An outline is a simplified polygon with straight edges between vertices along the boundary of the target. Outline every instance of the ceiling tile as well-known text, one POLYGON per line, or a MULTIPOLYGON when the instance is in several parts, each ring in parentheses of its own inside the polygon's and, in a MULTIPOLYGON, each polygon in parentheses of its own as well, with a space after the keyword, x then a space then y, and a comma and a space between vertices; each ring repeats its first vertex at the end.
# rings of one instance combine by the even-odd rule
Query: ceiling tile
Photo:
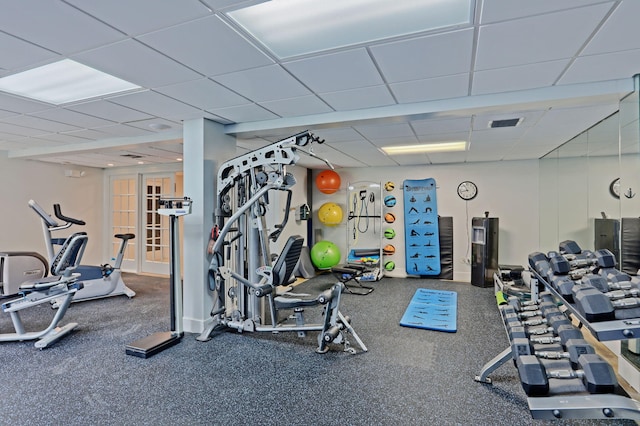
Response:
POLYGON ((325 93, 318 95, 335 110, 339 111, 363 109, 391 105, 396 103, 391 94, 386 86, 383 85, 379 86, 372 86, 335 92, 325 93))
POLYGON ((113 136, 100 131, 89 129, 84 129, 80 130, 66 132, 64 133, 75 137, 92 140, 98 140, 112 137, 113 136))
POLYGON ((123 34, 61 1, 39 1, 36 6, 28 2, 10 2, 3 4, 2 11, 0 15, 0 26, 3 32, 12 34, 22 39, 64 55, 73 53, 116 41, 124 38, 123 34))
POLYGON ((227 119, 235 123, 250 121, 258 121, 278 118, 278 116, 255 104, 247 104, 245 105, 235 106, 223 108, 212 109, 208 111, 216 115, 227 119))
POLYGON ((213 81, 205 78, 159 88, 155 91, 177 99, 181 99, 184 102, 201 109, 208 109, 219 108, 244 104, 248 104, 250 101, 213 81))
POLYGON ((408 123, 398 123, 394 124, 387 124, 377 125, 373 124, 369 125, 362 125, 354 126, 355 129, 366 138, 372 141, 377 140, 391 138, 405 138, 411 141, 415 141, 415 136, 412 129, 408 123))
POLYGON ((449 76, 391 84, 390 87, 392 91, 399 103, 410 103, 452 98, 465 96, 468 94, 469 74, 460 74, 449 76))
POLYGON ((30 114, 30 115, 44 119, 56 121, 62 123, 72 124, 76 127, 80 126, 89 128, 113 124, 113 121, 106 120, 89 115, 66 109, 60 108, 52 108, 47 110, 30 114))
POLYGON ((314 95, 300 97, 266 102, 261 102, 260 105, 278 115, 282 117, 289 117, 324 113, 333 111, 332 109, 314 95))
POLYGON ((147 131, 151 131, 155 133, 161 133, 165 131, 180 129, 182 128, 182 124, 167 120, 156 118, 151 119, 132 122, 128 122, 127 125, 139 128, 147 131), (152 125, 161 125, 170 126, 170 128, 158 130, 153 129, 152 125))
POLYGON ((38 139, 45 140, 53 143, 54 142, 57 144, 75 144, 80 143, 87 142, 87 139, 70 134, 62 133, 41 133, 38 137, 38 139))
POLYGON ((8 133, 13 135, 26 136, 34 136, 41 135, 43 132, 39 129, 32 129, 28 127, 16 126, 17 125, 7 123, 3 120, 0 124, 0 133, 8 133))
POLYGON ((198 114, 202 115, 201 111, 191 106, 168 97, 159 93, 151 91, 145 91, 111 98, 108 101, 127 107, 152 114, 158 117, 169 119, 175 118, 179 118, 184 115, 189 114, 198 114))
POLYGON ((2 46, 2 55, 0 55, 0 68, 7 70, 14 70, 44 61, 57 56, 55 53, 19 39, 4 33, 0 33, 0 46, 2 46))
POLYGON ((117 137, 128 137, 145 136, 150 134, 153 132, 142 129, 123 124, 117 124, 119 125, 114 125, 96 128, 95 130, 108 134, 110 138, 117 137))
POLYGON ((480 26, 475 67, 476 70, 482 70, 520 65, 569 58, 575 56, 586 40, 609 10, 610 4, 600 4, 593 6, 575 9, 568 11, 536 16, 484 26, 480 26))
POLYGON ((148 88, 178 83, 202 77, 197 73, 135 40, 129 39, 75 55, 71 58, 77 61, 140 86, 148 88))
POLYGON ((463 131, 461 132, 439 133, 420 135, 418 137, 418 143, 435 143, 446 142, 469 141, 469 131, 463 131))
POLYGON ((518 18, 526 16, 543 14, 552 12, 580 7, 591 4, 603 2, 600 0, 563 0, 560 2, 556 0, 538 0, 534 1, 524 0, 485 0, 482 5, 481 20, 481 24, 518 18))
POLYGON ((330 144, 334 149, 362 162, 370 166, 376 167, 387 166, 395 166, 398 164, 379 150, 379 148, 367 141, 360 142, 348 142, 332 143, 330 144))
POLYGON ((248 98, 259 102, 277 100, 298 97, 311 94, 311 92, 306 88, 279 65, 271 65, 269 66, 256 68, 223 75, 216 76, 215 80, 232 90, 248 98), (269 85, 264 83, 269 81, 269 85))
POLYGON ((420 165, 430 164, 431 163, 429 158, 426 154, 422 153, 414 153, 416 154, 398 155, 394 155, 390 157, 392 160, 401 166, 420 165))
POLYGON ((552 86, 560 76, 570 60, 566 59, 564 60, 553 61, 502 68, 481 71, 477 71, 473 74, 472 95, 495 93, 501 93, 513 91, 552 86))
POLYGON ((318 56, 284 63, 283 66, 289 70, 292 74, 315 92, 323 93, 364 87, 382 85, 383 81, 370 57, 365 49, 360 48, 331 54, 318 56))
POLYGON ((67 109, 90 115, 112 121, 121 123, 152 118, 153 116, 139 111, 104 100, 98 100, 69 106, 65 108, 67 109))
POLYGON ((27 113, 46 110, 53 107, 51 105, 40 102, 25 99, 0 92, 0 110, 11 111, 17 113, 27 113))
POLYGON ((210 14, 209 9, 197 0, 182 0, 178 2, 170 1, 144 0, 111 0, 106 2, 101 0, 65 0, 69 3, 129 35, 137 35, 168 26, 174 25, 210 14))
POLYGON ((640 69, 640 49, 631 50, 600 55, 586 56, 578 57, 571 65, 566 72, 558 82, 558 84, 568 84, 607 80, 629 78, 638 73, 640 69))
POLYGON ((410 123, 417 136, 425 135, 446 133, 465 132, 469 132, 471 125, 471 117, 464 117, 460 118, 440 119, 415 120, 410 123))
POLYGON ((421 80, 429 78, 469 72, 471 67, 471 63, 474 29, 468 29, 406 40, 385 44, 373 46, 370 49, 387 83, 394 83, 413 80, 421 80))
POLYGON ((482 131, 487 130, 492 130, 498 132, 504 130, 510 132, 535 125, 545 113, 546 110, 522 111, 514 110, 509 112, 480 112, 474 116, 473 129, 482 131), (511 119, 514 119, 519 117, 521 120, 516 127, 498 128, 491 129, 490 126, 491 121, 511 119))
POLYGON ((32 148, 49 147, 54 146, 52 147, 63 145, 58 142, 50 141, 38 138, 27 137, 20 137, 22 138, 5 141, 0 142, 0 149, 11 150, 16 150, 32 148))
POLYGON ((79 127, 31 116, 23 115, 14 115, 16 116, 7 117, 2 119, 3 123, 13 124, 13 125, 33 128, 48 132, 60 132, 74 130, 78 130, 79 127))
POLYGON ((460 163, 464 163, 466 159, 466 152, 446 152, 444 153, 429 153, 428 156, 432 164, 439 164, 460 163))
POLYGON ((273 61, 215 15, 171 27, 139 37, 137 38, 143 42, 189 67, 207 76, 213 76, 271 64, 273 61))
POLYGON ((364 137, 354 129, 351 127, 345 127, 343 128, 329 128, 313 129, 311 130, 314 135, 319 137, 324 140, 328 143, 332 144, 338 142, 344 142, 365 141, 364 137))
POLYGON ((599 30, 581 53, 581 55, 590 55, 606 53, 616 50, 620 51, 624 50, 637 49, 640 36, 640 27, 637 22, 640 15, 640 2, 636 1, 623 1, 620 4, 599 30))

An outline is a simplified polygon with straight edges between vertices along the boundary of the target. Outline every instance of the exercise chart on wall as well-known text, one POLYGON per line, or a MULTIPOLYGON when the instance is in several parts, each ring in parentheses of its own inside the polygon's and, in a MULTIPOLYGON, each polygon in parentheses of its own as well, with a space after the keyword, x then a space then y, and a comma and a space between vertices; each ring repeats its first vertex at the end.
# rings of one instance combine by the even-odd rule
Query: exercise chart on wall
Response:
POLYGON ((440 263, 440 252, 436 187, 435 179, 428 178, 420 180, 405 180, 403 184, 404 198, 405 251, 407 273, 413 275, 439 275, 441 270, 440 263))

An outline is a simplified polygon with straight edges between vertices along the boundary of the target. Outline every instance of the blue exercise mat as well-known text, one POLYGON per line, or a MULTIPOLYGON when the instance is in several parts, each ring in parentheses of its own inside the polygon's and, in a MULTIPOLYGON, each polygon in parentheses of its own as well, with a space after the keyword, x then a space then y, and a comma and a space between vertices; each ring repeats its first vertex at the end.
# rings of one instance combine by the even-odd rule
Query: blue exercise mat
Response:
POLYGON ((400 322, 401 326, 434 330, 448 332, 457 332, 457 292, 449 291, 432 290, 420 288, 416 292, 410 302, 400 322))
POLYGON ((407 180, 403 181, 404 199, 405 248, 406 272, 411 275, 421 275, 438 276, 441 272, 438 216, 435 179, 430 178, 419 180, 407 180))

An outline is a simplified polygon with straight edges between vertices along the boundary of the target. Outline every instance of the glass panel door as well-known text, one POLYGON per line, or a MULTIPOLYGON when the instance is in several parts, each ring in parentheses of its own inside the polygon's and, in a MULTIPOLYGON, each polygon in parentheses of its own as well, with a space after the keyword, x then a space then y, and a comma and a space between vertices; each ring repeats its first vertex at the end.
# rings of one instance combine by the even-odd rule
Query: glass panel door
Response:
POLYGON ((170 237, 169 230, 169 218, 158 214, 159 202, 161 198, 170 197, 174 197, 175 191, 175 185, 174 174, 155 174, 151 175, 143 175, 142 181, 143 185, 142 215, 143 231, 140 244, 143 244, 141 268, 142 272, 162 274, 169 274, 170 237))
POLYGON ((137 214, 138 210, 137 189, 137 176, 113 176, 111 179, 110 191, 111 197, 111 217, 110 236, 111 240, 110 253, 113 262, 117 257, 122 241, 113 235, 131 233, 137 236, 135 239, 129 239, 124 254, 121 268, 126 271, 137 271, 136 247, 139 236, 137 232, 137 214))

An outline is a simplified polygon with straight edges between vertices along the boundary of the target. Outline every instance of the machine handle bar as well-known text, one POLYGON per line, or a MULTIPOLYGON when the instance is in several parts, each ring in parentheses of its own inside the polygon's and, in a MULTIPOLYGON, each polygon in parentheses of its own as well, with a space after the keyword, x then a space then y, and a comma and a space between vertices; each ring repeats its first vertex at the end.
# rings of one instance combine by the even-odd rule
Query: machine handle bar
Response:
POLYGON ((54 213, 57 218, 66 222, 74 224, 83 226, 86 225, 86 222, 82 220, 77 219, 65 216, 62 214, 60 204, 54 204, 54 213))

